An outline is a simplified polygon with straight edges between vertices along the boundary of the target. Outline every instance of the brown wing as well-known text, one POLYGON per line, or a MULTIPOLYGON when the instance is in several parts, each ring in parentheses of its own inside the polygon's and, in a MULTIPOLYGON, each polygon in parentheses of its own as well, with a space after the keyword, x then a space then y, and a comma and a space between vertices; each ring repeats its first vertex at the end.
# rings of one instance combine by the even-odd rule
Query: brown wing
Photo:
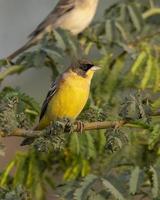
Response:
POLYGON ((48 104, 49 102, 56 92, 58 87, 57 88, 58 83, 58 80, 57 80, 53 82, 49 91, 48 92, 46 97, 42 105, 40 116, 39 120, 41 120, 43 117, 45 113, 48 106, 48 104))
POLYGON ((75 5, 75 1, 77 0, 60 0, 56 6, 49 14, 37 27, 29 36, 30 37, 34 37, 36 36, 46 28, 47 26, 52 25, 54 26, 55 22, 62 16, 73 9, 74 9, 75 5))

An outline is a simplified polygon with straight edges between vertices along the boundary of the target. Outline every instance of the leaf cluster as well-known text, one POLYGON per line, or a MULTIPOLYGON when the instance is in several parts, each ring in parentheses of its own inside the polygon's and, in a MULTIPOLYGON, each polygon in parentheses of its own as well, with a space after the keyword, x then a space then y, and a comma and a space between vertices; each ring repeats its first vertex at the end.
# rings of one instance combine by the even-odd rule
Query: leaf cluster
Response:
POLYGON ((19 124, 21 119, 22 120, 21 124, 22 123, 25 124, 23 121, 23 119, 25 116, 29 119, 30 123, 34 122, 39 113, 40 108, 38 103, 31 97, 22 92, 18 89, 14 89, 10 87, 6 87, 1 91, 0 95, 1 107, 1 113, 8 109, 10 109, 10 111, 15 112, 16 117, 19 119, 19 124), (24 114, 24 117, 23 116, 24 114))
POLYGON ((28 192, 24 190, 21 186, 17 186, 14 190, 8 189, 10 188, 6 189, 0 188, 0 199, 3 200, 31 200, 31 198, 29 196, 28 192))

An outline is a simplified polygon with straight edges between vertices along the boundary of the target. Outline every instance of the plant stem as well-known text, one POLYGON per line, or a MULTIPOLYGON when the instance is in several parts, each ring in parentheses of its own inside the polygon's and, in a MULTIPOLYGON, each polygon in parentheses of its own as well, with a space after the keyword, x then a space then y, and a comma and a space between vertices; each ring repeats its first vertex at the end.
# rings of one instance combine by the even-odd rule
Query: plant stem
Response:
POLYGON ((21 65, 15 65, 13 66, 12 66, 8 68, 5 69, 7 70, 2 71, 0 74, 0 81, 1 81, 7 77, 9 75, 11 75, 15 73, 20 73, 22 70, 23 72, 23 70, 25 67, 21 65))
POLYGON ((153 7, 155 8, 152 8, 148 10, 142 14, 143 18, 146 19, 154 15, 158 15, 159 14, 160 16, 160 8, 159 8, 153 7))
MULTIPOLYGON (((144 124, 141 124, 134 122, 133 123, 134 126, 130 125, 133 124, 129 121, 125 120, 120 120, 118 121, 113 121, 95 122, 91 122, 89 123, 87 122, 83 124, 83 129, 82 127, 83 132, 90 130, 97 130, 111 128, 118 128, 123 126, 126 125, 126 127, 135 128, 139 128, 148 129, 148 126, 144 126, 144 124)), ((44 135, 44 132, 42 131, 27 130, 23 129, 18 129, 18 128, 14 130, 9 134, 7 134, 3 131, 0 131, 0 137, 10 137, 14 136, 14 137, 35 138, 39 137, 44 135)), ((78 124, 76 122, 73 126, 73 131, 76 132, 80 132, 80 129, 78 124)))

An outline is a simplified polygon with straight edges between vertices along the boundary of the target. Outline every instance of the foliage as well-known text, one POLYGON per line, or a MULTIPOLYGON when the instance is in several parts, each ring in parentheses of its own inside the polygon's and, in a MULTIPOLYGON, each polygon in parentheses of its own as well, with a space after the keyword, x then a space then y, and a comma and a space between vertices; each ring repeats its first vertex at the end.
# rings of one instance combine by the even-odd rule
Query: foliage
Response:
MULTIPOLYGON (((0 65, 1 69, 0 76, 0 81, 2 81, 8 76, 17 73, 19 74, 32 67, 49 67, 52 71, 53 79, 66 68, 66 63, 63 62, 64 57, 69 59, 65 62, 79 58, 96 56, 94 62, 103 68, 96 75, 92 83, 90 97, 87 105, 79 117, 79 120, 87 122, 99 122, 108 121, 113 122, 121 120, 126 123, 101 130, 91 130, 81 134, 73 133, 73 125, 65 119, 53 123, 52 126, 44 130, 40 133, 40 137, 33 139, 28 151, 17 153, 1 174, 0 179, 0 199, 28 199, 26 191, 30 193, 31 199, 42 200, 46 198, 47 188, 50 187, 53 192, 57 194, 58 198, 79 200, 92 199, 98 200, 109 199, 154 199, 158 200, 160 195, 160 177, 159 173, 160 161, 159 157, 160 153, 160 111, 160 52, 159 45, 160 39, 159 32, 159 17, 160 11, 159 2, 151 0, 134 1, 128 0, 122 0, 114 4, 105 11, 103 19, 95 23, 91 26, 82 34, 76 38, 66 31, 60 30, 53 31, 53 33, 44 37, 37 50, 25 53, 20 56, 12 66, 5 60, 1 60, 0 65), (70 134, 66 134, 64 123, 67 123, 70 134), (11 173, 13 169, 15 173, 11 173)), ((36 118, 39 114, 39 106, 33 98, 24 93, 19 89, 9 88, 3 88, 0 94, 0 135, 4 137, 11 136, 15 129, 20 128, 30 130, 34 124, 36 118)), ((0 142, 0 155, 4 153, 4 146, 0 142)))
POLYGON ((3 200, 30 200, 29 194, 20 186, 18 186, 13 190, 0 188, 0 199, 3 200))

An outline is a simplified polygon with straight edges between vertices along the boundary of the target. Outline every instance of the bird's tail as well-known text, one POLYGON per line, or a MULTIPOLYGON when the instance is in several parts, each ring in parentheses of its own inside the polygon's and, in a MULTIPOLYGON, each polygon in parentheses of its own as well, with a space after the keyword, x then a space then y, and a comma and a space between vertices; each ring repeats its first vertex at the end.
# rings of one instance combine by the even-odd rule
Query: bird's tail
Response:
POLYGON ((10 55, 6 58, 8 61, 12 61, 12 60, 23 52, 25 51, 36 44, 37 44, 38 41, 37 38, 31 38, 27 43, 17 50, 10 55))
POLYGON ((29 138, 25 138, 20 145, 22 146, 29 145, 33 143, 35 139, 35 137, 27 137, 29 138))
MULTIPOLYGON (((24 139, 20 145, 23 146, 32 144, 36 138, 37 137, 28 137, 24 139)), ((37 127, 37 126, 33 128, 33 131, 39 130, 37 127)))

